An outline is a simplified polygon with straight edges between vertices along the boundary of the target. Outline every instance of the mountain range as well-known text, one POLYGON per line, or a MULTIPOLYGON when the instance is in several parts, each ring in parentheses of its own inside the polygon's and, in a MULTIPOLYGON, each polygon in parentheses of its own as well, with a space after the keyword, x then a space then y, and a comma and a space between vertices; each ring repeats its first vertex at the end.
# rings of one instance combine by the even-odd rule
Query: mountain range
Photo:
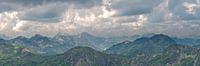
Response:
POLYGON ((156 35, 149 38, 145 37, 138 39, 132 42, 125 42, 115 45, 105 51, 110 54, 120 54, 128 56, 133 56, 131 57, 136 56, 144 55, 151 54, 149 55, 153 54, 156 54, 160 52, 169 46, 174 44, 178 44, 176 42, 169 37, 161 34, 160 35, 156 35))
MULTIPOLYGON (((76 45, 75 47, 73 42, 71 42, 71 44, 65 44, 65 42, 74 41, 73 39, 69 38, 70 37, 76 38, 73 36, 67 36, 69 37, 62 36, 58 36, 51 38, 40 35, 36 35, 30 38, 27 38, 22 36, 9 40, 0 39, 0 66, 200 66, 200 49, 192 46, 177 43, 173 38, 163 34, 157 34, 155 35, 146 37, 142 37, 137 39, 133 41, 129 41, 127 40, 123 42, 115 44, 111 47, 106 50, 102 51, 100 51, 94 47, 90 45, 81 45, 83 46, 76 45), (49 52, 53 52, 53 50, 62 49, 68 49, 62 53, 56 54, 50 54, 46 55, 39 53, 38 54, 38 50, 45 50, 40 48, 48 48, 49 52), (69 45, 73 46, 70 48, 68 48, 69 45), (54 44, 51 46, 47 45, 49 44, 54 44), (58 43, 60 42, 58 41, 64 41, 62 42, 58 43), (57 43, 59 45, 61 46, 57 46, 57 43), (57 47, 57 49, 53 49, 56 48, 57 47), (63 39, 58 39, 61 38, 63 39), (58 40, 53 40, 56 39, 58 40)), ((81 35, 81 37, 87 37, 90 35, 83 34, 85 35, 81 35)), ((89 39, 85 39, 81 41, 79 42, 91 40, 89 39)), ((92 38, 92 36, 89 37, 95 40, 97 38, 92 38)))
POLYGON ((2 42, 6 42, 13 45, 20 45, 25 46, 29 48, 34 49, 37 53, 47 55, 52 55, 64 53, 66 51, 74 47, 79 46, 85 46, 90 47, 96 50, 101 51, 102 51, 112 46, 113 45, 126 40, 134 40, 138 38, 140 36, 123 37, 114 37, 110 38, 98 37, 92 35, 85 32, 82 33, 77 35, 73 35, 57 34, 56 36, 52 37, 48 37, 37 34, 29 38, 27 38, 23 36, 19 36, 15 38, 8 40, 0 41, 2 42))
MULTIPOLYGON (((108 38, 102 37, 97 37, 85 32, 82 33, 77 35, 71 35, 59 33, 53 37, 42 36, 42 35, 37 34, 29 38, 23 36, 19 36, 15 38, 7 40, 1 41, 0 42, 7 42, 9 44, 16 45, 20 45, 25 46, 29 48, 34 49, 37 53, 45 55, 54 55, 63 53, 68 50, 74 47, 79 46, 85 46, 90 47, 94 49, 99 51, 103 51, 113 46, 114 45, 119 44, 117 43, 129 42, 129 41, 133 43, 133 41, 139 38, 143 37, 143 39, 152 37, 153 36, 157 34, 152 33, 140 35, 131 36, 131 37, 126 36, 122 37, 112 37, 108 38)), ((178 44, 191 46, 199 48, 200 47, 200 43, 199 39, 185 38, 177 38, 173 37, 172 39, 178 44)))

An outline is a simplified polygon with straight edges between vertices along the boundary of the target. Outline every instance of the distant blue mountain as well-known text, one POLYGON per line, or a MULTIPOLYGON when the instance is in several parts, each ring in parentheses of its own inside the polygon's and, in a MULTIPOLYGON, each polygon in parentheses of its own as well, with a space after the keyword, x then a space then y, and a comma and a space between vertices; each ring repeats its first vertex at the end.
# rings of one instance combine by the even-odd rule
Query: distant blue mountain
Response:
POLYGON ((9 37, 5 36, 7 35, 1 34, 0 33, 0 38, 3 39, 9 39, 9 37))
POLYGON ((73 35, 57 34, 56 36, 52 37, 48 37, 37 34, 29 38, 23 37, 24 36, 19 36, 10 40, 8 40, 9 43, 13 45, 22 45, 33 49, 37 51, 38 53, 48 55, 60 54, 63 53, 68 50, 74 47, 79 46, 85 46, 90 47, 97 50, 102 51, 120 42, 122 42, 128 40, 134 40, 139 36, 127 37, 115 37, 111 38, 97 37, 85 32, 82 33, 77 35, 73 35))
POLYGON ((200 39, 187 38, 173 38, 178 44, 191 46, 200 45, 200 40, 199 42, 200 39))

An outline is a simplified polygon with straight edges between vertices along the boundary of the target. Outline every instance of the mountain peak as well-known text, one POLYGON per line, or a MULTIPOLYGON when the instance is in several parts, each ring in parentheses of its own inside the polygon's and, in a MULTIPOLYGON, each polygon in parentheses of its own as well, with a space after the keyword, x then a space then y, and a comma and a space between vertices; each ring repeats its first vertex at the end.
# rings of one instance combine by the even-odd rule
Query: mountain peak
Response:
POLYGON ((139 44, 145 42, 146 42, 150 39, 147 37, 143 37, 138 39, 137 38, 134 42, 135 44, 139 44))
POLYGON ((40 35, 41 34, 36 34, 29 39, 48 39, 48 37, 40 35))
POLYGON ((17 40, 22 39, 27 39, 27 38, 23 36, 19 36, 13 39, 19 39, 17 40))
POLYGON ((32 37, 45 37, 39 34, 36 34, 32 37))
POLYGON ((79 34, 82 35, 90 36, 92 35, 86 32, 83 32, 79 34))
POLYGON ((94 36, 86 32, 83 32, 78 35, 78 36, 82 38, 93 38, 94 36))
POLYGON ((165 44, 169 43, 167 44, 177 44, 175 40, 174 40, 170 37, 166 35, 162 34, 158 34, 151 37, 151 39, 155 42, 160 42, 165 44))
POLYGON ((151 37, 152 38, 171 38, 169 36, 162 34, 158 34, 151 37))
MULTIPOLYGON (((126 58, 119 56, 111 56, 111 55, 100 52, 88 47, 82 47, 78 46, 80 47, 75 47, 71 49, 65 53, 61 55, 59 55, 58 60, 58 61, 62 59, 63 60, 58 63, 62 62, 68 64, 72 64, 69 66, 125 66, 123 62, 122 61, 126 62, 126 58)), ((56 61, 57 63, 57 60, 56 61)))
POLYGON ((157 34, 153 33, 147 33, 142 35, 144 37, 151 37, 157 34))
POLYGON ((70 36, 72 34, 60 32, 55 35, 56 36, 70 36))

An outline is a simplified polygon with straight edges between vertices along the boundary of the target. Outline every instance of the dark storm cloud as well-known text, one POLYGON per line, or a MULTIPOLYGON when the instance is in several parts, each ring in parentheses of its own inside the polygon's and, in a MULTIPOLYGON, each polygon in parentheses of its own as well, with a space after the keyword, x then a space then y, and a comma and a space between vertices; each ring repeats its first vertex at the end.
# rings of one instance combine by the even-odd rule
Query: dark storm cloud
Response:
POLYGON ((0 2, 0 13, 4 12, 13 11, 20 9, 21 9, 22 6, 18 4, 14 4, 8 3, 0 2))
POLYGON ((1 3, 8 3, 9 5, 9 3, 13 4, 11 3, 16 4, 20 4, 26 6, 32 6, 41 5, 49 3, 62 2, 64 2, 70 4, 72 3, 76 5, 88 7, 92 7, 96 5, 101 5, 102 4, 102 0, 0 0, 1 3))
POLYGON ((118 15, 125 16, 132 16, 141 14, 150 13, 154 7, 155 7, 160 4, 160 2, 163 0, 123 0, 115 2, 111 5, 111 9, 112 7, 113 9, 118 11, 119 12, 118 15))
POLYGON ((58 22, 61 16, 65 11, 67 9, 67 5, 66 5, 62 3, 58 3, 54 4, 49 4, 44 6, 40 6, 30 9, 27 10, 20 13, 19 17, 21 18, 19 19, 32 21, 43 22, 58 22), (56 4, 60 4, 58 5, 56 4))
POLYGON ((70 8, 81 9, 79 8, 84 9, 85 9, 93 7, 102 5, 102 0, 0 0, 0 14, 1 12, 16 11, 20 11, 22 12, 18 15, 20 15, 20 19, 33 21, 42 22, 58 22, 58 21, 63 13, 64 13, 66 9, 70 8))
MULTIPOLYGON (((0 8, 1 6, 0 10, 0 14, 1 12, 12 11, 21 10, 25 8, 31 8, 33 7, 45 5, 53 3, 56 4, 54 3, 58 3, 57 5, 61 5, 59 3, 62 3, 68 5, 72 5, 77 8, 90 8, 96 6, 102 5, 102 0, 0 0, 0 8), (16 7, 17 6, 19 7, 16 7)), ((64 5, 63 7, 65 7, 64 5)))

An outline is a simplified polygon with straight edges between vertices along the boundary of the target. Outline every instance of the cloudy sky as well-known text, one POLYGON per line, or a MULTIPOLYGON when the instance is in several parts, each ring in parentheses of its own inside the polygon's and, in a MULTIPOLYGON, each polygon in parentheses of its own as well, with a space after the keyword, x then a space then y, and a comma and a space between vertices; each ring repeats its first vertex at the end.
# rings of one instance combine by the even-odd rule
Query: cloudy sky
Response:
POLYGON ((0 0, 0 33, 10 37, 14 37, 22 35, 23 36, 31 36, 35 34, 40 34, 50 36, 52 36, 58 33, 62 33, 77 34, 83 32, 87 32, 94 35, 99 36, 129 36, 137 34, 152 33, 161 33, 169 35, 178 36, 200 36, 200 0, 0 0))

